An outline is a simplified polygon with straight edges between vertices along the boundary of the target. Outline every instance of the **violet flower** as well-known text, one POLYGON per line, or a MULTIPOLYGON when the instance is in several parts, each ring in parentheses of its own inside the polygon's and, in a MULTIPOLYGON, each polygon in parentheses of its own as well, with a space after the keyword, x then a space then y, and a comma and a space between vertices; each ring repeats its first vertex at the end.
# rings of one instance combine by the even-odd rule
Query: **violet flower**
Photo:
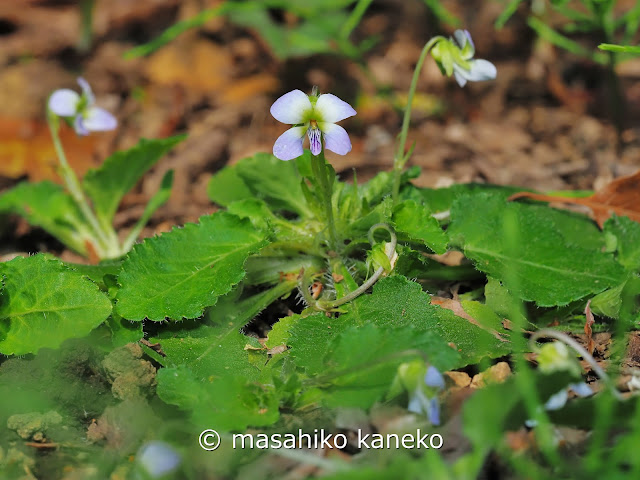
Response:
POLYGON ((495 79, 497 74, 496 68, 491 62, 481 59, 473 59, 475 52, 475 47, 470 34, 467 30, 456 30, 453 37, 448 40, 443 38, 432 49, 431 53, 444 75, 450 76, 453 74, 460 87, 464 87, 468 81, 481 81, 495 79))
POLYGON ((92 131, 108 131, 117 128, 117 120, 111 113, 99 107, 95 106, 95 98, 89 85, 84 78, 80 77, 76 80, 82 89, 81 95, 70 89, 63 89, 57 90, 49 97, 48 107, 50 111, 61 117, 69 118, 73 118, 73 122, 74 128, 77 134, 83 136, 87 135, 92 131))
POLYGON ((310 150, 313 155, 319 155, 322 150, 322 138, 326 148, 340 155, 346 155, 352 148, 349 137, 344 128, 335 123, 354 115, 356 111, 347 103, 332 94, 323 94, 318 96, 314 87, 314 92, 310 96, 297 89, 283 95, 275 101, 270 110, 273 117, 280 122, 295 125, 282 134, 276 141, 273 148, 273 155, 282 160, 291 160, 303 154, 303 138, 306 132, 310 141, 310 150))
POLYGON ((414 391, 410 396, 409 404, 407 408, 410 412, 426 415, 429 421, 432 425, 440 425, 440 407, 437 396, 437 393, 445 388, 445 382, 441 373, 434 366, 429 366, 424 377, 424 385, 418 385, 414 391), (429 396, 425 390, 431 390, 434 396, 429 396), (427 389, 424 388, 426 385, 427 389))

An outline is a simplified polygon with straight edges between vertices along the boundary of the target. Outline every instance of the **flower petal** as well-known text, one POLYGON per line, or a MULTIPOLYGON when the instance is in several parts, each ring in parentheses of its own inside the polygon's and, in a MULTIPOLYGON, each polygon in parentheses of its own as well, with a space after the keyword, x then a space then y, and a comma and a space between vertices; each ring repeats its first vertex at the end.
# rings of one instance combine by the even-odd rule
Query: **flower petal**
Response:
POLYGON ((316 128, 309 128, 307 132, 310 142, 310 150, 313 155, 319 155, 322 149, 321 134, 320 129, 316 128))
POLYGON ((497 70, 495 66, 490 62, 486 60, 480 59, 470 61, 471 67, 470 75, 468 80, 473 81, 481 81, 495 79, 497 75, 497 70))
POLYGON ((98 107, 91 107, 87 110, 83 119, 83 123, 86 129, 90 131, 106 131, 115 129, 117 126, 117 120, 110 112, 98 107))
POLYGON ((286 124, 295 124, 304 123, 304 114, 312 108, 312 106, 308 96, 300 90, 296 89, 283 95, 275 101, 270 110, 271 113, 274 118, 279 121, 286 124))
POLYGON ((433 396, 429 401, 427 416, 430 423, 435 426, 440 426, 440 406, 437 398, 433 396))
POLYGON ((276 141, 273 148, 273 153, 278 159, 287 161, 298 157, 303 154, 302 140, 306 131, 306 127, 293 127, 283 133, 276 141))
POLYGON ((556 393, 552 395, 545 404, 545 409, 549 411, 558 410, 562 408, 566 404, 568 397, 568 393, 567 389, 563 389, 556 393))
POLYGON ((584 382, 577 383, 573 383, 568 386, 568 389, 572 390, 578 397, 588 397, 594 394, 593 390, 584 382))
POLYGON ((424 380, 426 385, 431 387, 435 387, 441 389, 445 389, 445 382, 443 377, 436 367, 430 365, 427 370, 424 380))
POLYGON ((332 94, 323 94, 318 97, 318 99, 313 109, 318 113, 318 121, 330 123, 334 123, 355 115, 357 112, 347 103, 332 94))
POLYGON ((460 71, 464 72, 465 70, 460 68, 455 63, 454 65, 454 76, 456 80, 460 87, 464 87, 467 83, 467 79, 460 73, 458 72, 460 71))
POLYGON ((84 123, 84 119, 82 115, 83 114, 77 114, 74 120, 74 128, 78 136, 84 136, 89 135, 89 130, 85 127, 84 123))
POLYGON ((142 446, 138 452, 136 460, 152 478, 158 478, 175 470, 181 464, 181 457, 171 446, 163 442, 157 441, 152 441, 142 446))
POLYGON ((410 412, 422 415, 423 414, 428 414, 429 403, 429 399, 422 390, 422 387, 418 386, 413 393, 409 395, 409 403, 407 409, 410 412))
POLYGON ((317 123, 324 135, 325 139, 325 148, 340 155, 345 155, 351 151, 352 147, 349 137, 345 129, 342 127, 333 123, 324 123, 317 123))
POLYGON ((74 91, 69 89, 61 89, 55 91, 50 97, 48 103, 48 108, 57 115, 63 117, 70 117, 75 115, 77 111, 77 107, 81 97, 74 91))
POLYGON ((90 106, 94 104, 95 102, 95 97, 89 84, 83 77, 78 77, 77 82, 80 86, 83 92, 83 93, 87 100, 87 104, 90 106))
POLYGON ((454 33, 455 41, 460 49, 462 55, 465 60, 470 60, 475 53, 475 46, 472 40, 470 33, 466 30, 456 30, 454 33))

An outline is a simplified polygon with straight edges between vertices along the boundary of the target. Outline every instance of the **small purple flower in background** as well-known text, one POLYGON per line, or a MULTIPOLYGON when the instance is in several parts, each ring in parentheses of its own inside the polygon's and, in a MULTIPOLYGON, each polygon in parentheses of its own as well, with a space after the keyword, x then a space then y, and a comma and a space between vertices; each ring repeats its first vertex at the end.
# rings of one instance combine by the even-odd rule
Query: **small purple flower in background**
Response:
POLYGON ((158 478, 176 470, 179 466, 182 460, 180 455, 174 450, 172 446, 160 441, 153 441, 147 443, 140 448, 137 454, 137 462, 151 478, 158 478))
POLYGON ((460 87, 464 87, 468 81, 481 81, 495 79, 497 74, 496 68, 491 62, 481 59, 473 59, 475 52, 475 47, 470 34, 467 30, 455 30, 453 38, 448 39, 442 38, 435 44, 431 51, 433 57, 444 75, 449 76, 454 75, 460 87))
POLYGON ((335 123, 357 114, 355 110, 347 103, 332 94, 323 94, 318 96, 315 91, 310 96, 297 89, 285 94, 276 100, 270 110, 273 117, 282 123, 295 125, 277 139, 273 148, 273 155, 282 160, 291 160, 303 154, 303 138, 306 132, 310 141, 310 149, 313 155, 319 155, 322 149, 322 138, 324 138, 325 147, 337 154, 344 155, 351 151, 351 143, 348 135, 344 128, 335 123))
POLYGON ((111 113, 99 107, 95 106, 95 98, 89 85, 81 76, 77 80, 82 90, 82 96, 70 89, 61 89, 54 92, 49 99, 48 106, 50 111, 61 117, 69 118, 73 118, 74 128, 77 134, 83 136, 87 135, 92 131, 108 131, 117 128, 117 120, 111 113))
POLYGON ((461 88, 469 81, 481 81, 495 79, 497 74, 496 68, 491 62, 481 59, 473 59, 475 52, 475 47, 470 34, 467 30, 455 30, 454 35, 455 41, 459 47, 462 54, 462 58, 469 64, 469 68, 465 68, 465 64, 460 64, 456 62, 453 63, 454 75, 461 88))
POLYGON ((426 415, 432 425, 440 425, 440 407, 437 397, 437 392, 442 391, 445 387, 445 382, 441 373, 434 366, 429 366, 424 377, 424 384, 431 389, 435 389, 436 393, 432 397, 428 396, 423 385, 418 385, 414 391, 410 396, 410 400, 407 409, 411 412, 426 415))

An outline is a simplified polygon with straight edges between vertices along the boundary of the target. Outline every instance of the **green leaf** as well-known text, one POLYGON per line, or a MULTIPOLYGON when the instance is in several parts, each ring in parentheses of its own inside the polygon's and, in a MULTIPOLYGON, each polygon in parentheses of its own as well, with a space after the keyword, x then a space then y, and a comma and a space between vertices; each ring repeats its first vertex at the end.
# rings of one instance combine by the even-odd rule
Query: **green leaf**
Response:
POLYGON ((137 239, 140 233, 155 211, 167 202, 170 197, 173 180, 173 170, 169 170, 165 174, 163 178, 159 189, 148 202, 143 213, 127 237, 123 245, 123 251, 125 252, 129 251, 137 239))
POLYGON ((18 257, 8 263, 0 263, 0 274, 4 279, 4 286, 0 293, 0 352, 6 355, 20 355, 36 352, 43 347, 56 348, 66 339, 85 336, 93 329, 105 321, 111 312, 112 304, 96 285, 56 260, 48 258, 42 254, 26 258, 18 257))
POLYGON ((588 49, 584 47, 579 43, 558 32, 548 25, 542 20, 531 15, 527 21, 528 25, 537 32, 540 37, 557 46, 564 49, 573 54, 587 58, 589 58, 593 61, 602 65, 607 64, 607 58, 606 54, 588 49))
POLYGON ((601 50, 606 51, 617 52, 630 53, 640 55, 640 46, 628 46, 603 43, 597 47, 601 50))
POLYGON ((199 224, 188 224, 163 235, 149 239, 135 246, 123 264, 118 280, 121 286, 117 296, 117 312, 125 318, 132 320, 141 320, 145 318, 152 320, 195 318, 201 315, 205 307, 215 304, 219 296, 225 294, 244 277, 243 265, 249 255, 256 252, 267 243, 264 233, 256 228, 246 219, 242 220, 233 215, 221 212, 208 216, 202 216, 199 224))
POLYGON ((252 192, 240 176, 235 166, 227 166, 212 176, 207 187, 207 194, 212 201, 222 206, 228 206, 233 202, 245 200, 253 198, 252 192))
POLYGON ((285 282, 275 287, 239 301, 238 292, 234 291, 221 298, 214 308, 209 311, 206 321, 189 321, 172 324, 151 341, 160 343, 165 354, 168 367, 161 370, 158 375, 158 395, 165 401, 190 412, 194 421, 227 429, 243 430, 249 425, 259 426, 271 424, 279 418, 278 403, 272 387, 264 386, 257 383, 260 371, 249 362, 245 346, 255 339, 242 335, 240 328, 271 303, 294 288, 296 282, 285 282))
POLYGON ((368 408, 388 391, 396 374, 399 365, 419 356, 418 351, 424 352, 430 363, 440 370, 447 370, 459 364, 459 354, 439 336, 430 331, 407 325, 396 327, 368 324, 361 326, 350 326, 336 338, 330 348, 331 352, 325 358, 325 372, 331 380, 324 397, 325 402, 332 406, 368 408))
POLYGON ((179 406, 183 410, 189 411, 192 421, 198 425, 214 426, 219 432, 230 431, 244 431, 249 426, 263 426, 273 424, 279 417, 279 401, 272 386, 258 384, 238 375, 228 375, 221 378, 210 377, 202 378, 197 376, 186 366, 164 368, 159 371, 157 377, 158 382, 157 391, 159 397, 167 403, 179 406))
POLYGON ((99 168, 90 170, 83 179, 83 187, 93 202, 96 215, 102 223, 110 225, 122 198, 156 162, 177 144, 186 138, 185 134, 165 139, 148 140, 143 139, 134 147, 128 150, 116 152, 106 160, 99 168))
POLYGON ((304 197, 300 184, 301 178, 297 166, 297 161, 283 162, 271 154, 259 153, 251 157, 247 158, 239 162, 236 166, 239 175, 255 196, 263 200, 275 210, 287 210, 295 212, 302 216, 311 216, 311 212, 304 197))
POLYGON ((425 203, 432 213, 450 210, 455 200, 469 194, 477 194, 485 192, 503 196, 505 199, 515 193, 527 190, 520 187, 502 186, 487 184, 482 184, 470 183, 468 184, 455 184, 449 187, 443 188, 415 188, 411 189, 411 198, 420 199, 425 203))
POLYGON ((212 178, 208 187, 208 194, 213 201, 226 206, 233 202, 253 197, 263 200, 273 210, 284 210, 293 212, 303 216, 312 216, 300 184, 301 177, 298 171, 297 161, 284 162, 267 153, 259 153, 253 156, 245 158, 232 167, 227 167, 212 178))
POLYGON ((81 213, 70 196, 60 186, 48 181, 36 183, 23 182, 0 196, 0 212, 14 213, 23 217, 31 224, 42 228, 71 248, 82 255, 87 256, 87 249, 86 242, 93 243, 93 238, 87 225, 81 213))
MULTIPOLYGON (((460 360, 447 368, 461 367, 474 362, 485 356, 496 357, 509 353, 511 348, 509 343, 500 341, 490 333, 457 316, 453 312, 431 304, 429 295, 422 291, 421 286, 398 275, 381 279, 375 286, 371 295, 362 296, 348 305, 348 312, 335 319, 328 318, 321 314, 315 314, 292 323, 289 336, 286 340, 291 349, 291 356, 296 358, 297 364, 305 368, 309 374, 319 374, 325 370, 325 354, 329 359, 336 344, 331 340, 352 326, 361 326, 372 324, 382 328, 397 328, 407 326, 415 329, 415 335, 429 335, 443 339, 443 348, 450 349, 449 343, 453 343, 460 355, 460 360)), ((436 350, 426 352, 427 356, 441 354, 436 350)))
POLYGON ((435 218, 431 216, 431 212, 425 205, 421 205, 412 200, 408 200, 401 203, 395 207, 393 214, 393 222, 398 234, 405 234, 412 240, 416 240, 421 242, 436 253, 441 254, 446 253, 448 240, 446 235, 435 218))
POLYGON ((498 195, 479 194, 463 197, 454 203, 451 212, 451 223, 448 229, 451 244, 462 248, 466 256, 474 261, 477 268, 500 281, 513 293, 523 300, 536 302, 539 306, 552 306, 563 305, 622 283, 626 275, 611 254, 601 252, 604 241, 603 236, 598 249, 590 238, 597 230, 594 224, 585 217, 539 205, 505 202, 504 198, 498 195))
POLYGON ((640 270, 640 223, 632 221, 627 217, 623 217, 613 216, 604 223, 604 231, 605 235, 611 235, 615 237, 617 241, 616 243, 617 259, 620 264, 630 271, 636 271, 640 270))

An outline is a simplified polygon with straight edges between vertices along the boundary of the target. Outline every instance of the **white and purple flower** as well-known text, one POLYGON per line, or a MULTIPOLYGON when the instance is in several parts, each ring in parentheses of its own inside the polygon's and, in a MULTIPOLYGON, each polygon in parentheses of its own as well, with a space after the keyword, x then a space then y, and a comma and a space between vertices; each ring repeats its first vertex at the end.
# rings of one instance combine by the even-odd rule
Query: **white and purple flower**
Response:
POLYGON ((81 95, 74 91, 69 89, 63 89, 57 90, 49 97, 48 107, 50 111, 61 117, 69 118, 73 118, 73 122, 74 128, 77 134, 83 136, 87 135, 92 131, 108 131, 117 128, 117 120, 111 113, 99 107, 95 106, 95 98, 88 82, 80 76, 77 80, 82 90, 81 95))
POLYGON ((137 454, 137 462, 147 474, 152 478, 156 478, 163 477, 171 472, 173 472, 180 466, 182 459, 179 453, 169 444, 159 441, 153 441, 145 444, 140 448, 137 454))
POLYGON ((408 411, 419 414, 424 414, 432 425, 440 426, 440 407, 437 394, 445 388, 445 382, 441 373, 434 366, 429 366, 424 377, 424 385, 418 384, 415 389, 410 395, 408 411))
POLYGON ((303 139, 306 132, 310 141, 310 150, 313 155, 319 155, 322 150, 322 139, 324 139, 325 148, 343 156, 351 151, 352 146, 348 135, 344 128, 335 123, 357 114, 355 110, 346 102, 331 94, 316 95, 315 89, 311 96, 297 89, 283 95, 275 101, 270 110, 273 117, 280 122, 294 126, 282 134, 276 141, 273 148, 273 155, 282 160, 291 160, 303 154, 303 139))
POLYGON ((481 59, 473 59, 475 52, 475 47, 470 34, 467 30, 456 30, 453 37, 448 40, 444 38, 435 45, 431 52, 441 70, 445 75, 450 76, 453 74, 460 87, 464 87, 468 81, 481 81, 495 79, 497 74, 496 68, 491 62, 481 59))

